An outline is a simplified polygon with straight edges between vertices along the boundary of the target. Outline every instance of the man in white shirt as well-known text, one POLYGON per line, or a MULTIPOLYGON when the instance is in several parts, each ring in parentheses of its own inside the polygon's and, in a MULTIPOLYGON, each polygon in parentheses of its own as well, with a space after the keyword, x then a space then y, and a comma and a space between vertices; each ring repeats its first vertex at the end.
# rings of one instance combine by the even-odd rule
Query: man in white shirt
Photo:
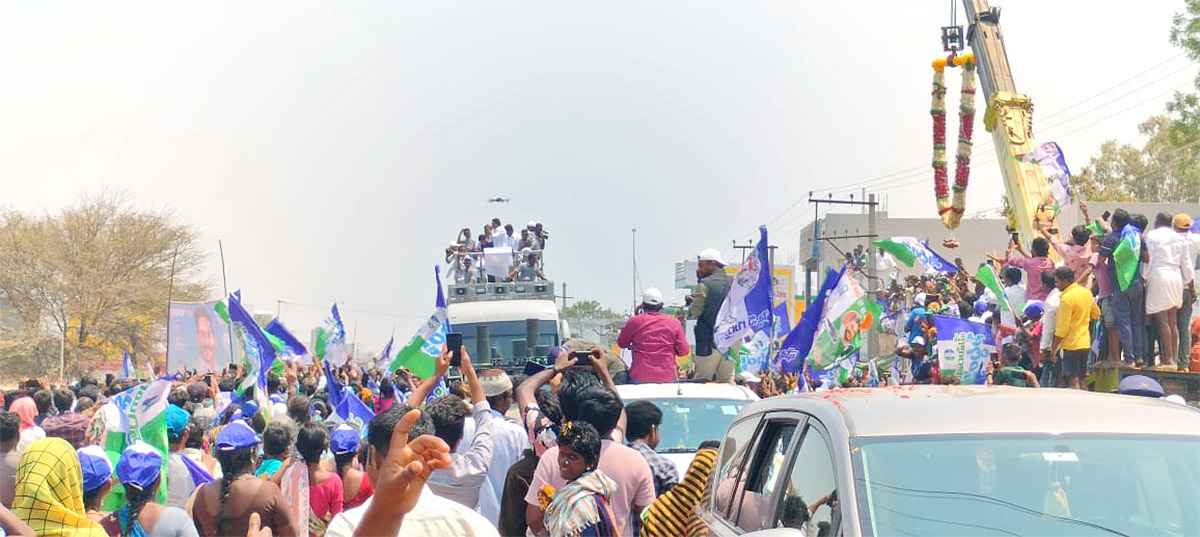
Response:
POLYGON ((493 416, 479 380, 471 363, 469 355, 463 350, 461 361, 463 381, 470 393, 473 404, 471 408, 456 395, 442 396, 427 404, 424 413, 434 425, 435 434, 450 446, 453 463, 450 469, 436 470, 429 476, 428 487, 440 496, 456 501, 473 510, 479 506, 480 490, 485 484, 493 458, 492 421, 493 416), (466 449, 462 449, 464 422, 469 413, 474 415, 475 433, 466 449))
MULTIPOLYGON (((1026 301, 1026 287, 1021 284, 1022 273, 1021 269, 1014 267, 1006 267, 1003 271, 1001 277, 1005 298, 1012 309, 1001 306, 1001 323, 1012 327, 1017 325, 1014 310, 1021 312, 1026 301)), ((1007 336, 1002 339, 1001 345, 1013 342, 1013 336, 1007 336)))
MULTIPOLYGON (((496 528, 479 514, 457 502, 435 495, 429 487, 424 486, 414 508, 404 515, 403 523, 396 537, 423 537, 427 536, 464 537, 499 537, 496 528)), ((398 404, 372 419, 368 428, 369 455, 366 470, 373 482, 379 482, 381 470, 390 448, 392 434, 398 421, 411 409, 403 404, 398 404)), ((330 537, 352 537, 364 514, 371 505, 374 498, 370 498, 364 504, 336 515, 329 524, 325 536, 330 537)), ((429 420, 423 416, 412 428, 410 439, 423 434, 433 434, 433 427, 429 420)))
POLYGON ((503 497, 503 491, 509 468, 520 459, 524 450, 532 449, 527 432, 513 420, 505 416, 513 402, 513 384, 511 378, 500 369, 493 369, 483 372, 480 381, 490 409, 491 416, 493 452, 492 462, 488 469, 485 487, 490 487, 495 496, 487 496, 481 489, 479 507, 481 514, 494 524, 498 524, 500 507, 499 499, 503 497))

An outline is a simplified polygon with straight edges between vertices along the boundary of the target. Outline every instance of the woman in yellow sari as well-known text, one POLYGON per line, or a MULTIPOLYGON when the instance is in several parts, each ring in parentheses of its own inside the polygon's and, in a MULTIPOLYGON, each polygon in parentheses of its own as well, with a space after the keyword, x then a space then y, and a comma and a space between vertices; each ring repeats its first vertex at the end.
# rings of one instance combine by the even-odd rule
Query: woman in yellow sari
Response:
POLYGON ((83 480, 80 462, 71 444, 60 438, 44 438, 31 444, 21 456, 16 475, 16 491, 12 510, 15 515, 26 523, 40 536, 77 537, 108 537, 100 525, 88 519, 83 501, 83 480))

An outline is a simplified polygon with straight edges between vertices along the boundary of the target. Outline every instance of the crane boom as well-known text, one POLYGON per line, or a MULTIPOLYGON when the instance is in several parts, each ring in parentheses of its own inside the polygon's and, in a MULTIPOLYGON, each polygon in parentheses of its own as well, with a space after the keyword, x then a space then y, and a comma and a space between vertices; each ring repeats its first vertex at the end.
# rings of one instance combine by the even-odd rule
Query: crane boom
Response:
POLYGON ((1032 131, 1033 105, 1030 97, 1016 91, 999 24, 999 9, 990 8, 987 0, 962 0, 970 23, 967 36, 974 55, 984 99, 987 104, 984 120, 985 129, 992 134, 997 157, 1001 168, 1009 207, 1009 231, 1018 232, 1023 242, 1034 237, 1034 223, 1039 221, 1048 227, 1054 227, 1053 203, 1042 169, 1038 164, 1022 162, 1016 158, 1036 148, 1032 131))

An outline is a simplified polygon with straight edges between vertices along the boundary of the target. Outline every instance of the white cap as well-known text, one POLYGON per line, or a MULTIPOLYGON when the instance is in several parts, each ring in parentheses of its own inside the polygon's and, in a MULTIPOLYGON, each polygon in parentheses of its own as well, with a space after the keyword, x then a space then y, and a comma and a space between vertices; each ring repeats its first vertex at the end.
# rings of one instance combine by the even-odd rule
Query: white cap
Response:
POLYGON ((744 381, 748 383, 757 383, 761 382, 761 378, 749 371, 742 371, 740 374, 740 378, 744 381))
POLYGON ((1186 400, 1181 396, 1177 394, 1166 395, 1168 396, 1164 397, 1165 402, 1166 401, 1183 405, 1187 405, 1186 400))
POLYGON ((536 227, 536 222, 534 221, 529 221, 526 226, 527 228, 531 228, 536 227))
POLYGON ((651 287, 644 290, 642 302, 645 304, 657 306, 663 303, 662 293, 659 289, 651 287))
POLYGON ((914 303, 919 305, 924 306, 926 301, 926 295, 924 292, 920 292, 915 295, 913 299, 914 303))
POLYGON ((701 251, 698 255, 698 261, 710 261, 715 262, 719 265, 724 266, 727 264, 723 260, 720 251, 713 248, 708 248, 701 251))
POLYGON ((926 346, 926 342, 923 336, 918 335, 912 339, 911 343, 912 347, 917 345, 926 346))

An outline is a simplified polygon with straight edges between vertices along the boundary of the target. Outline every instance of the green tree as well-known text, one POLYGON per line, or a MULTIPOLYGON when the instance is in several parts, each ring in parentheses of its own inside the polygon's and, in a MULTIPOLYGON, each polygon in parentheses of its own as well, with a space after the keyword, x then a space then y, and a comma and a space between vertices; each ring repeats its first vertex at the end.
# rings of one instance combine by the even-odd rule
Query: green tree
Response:
POLYGON ((603 344, 614 338, 627 317, 623 314, 614 311, 601 305, 598 301, 590 300, 580 300, 562 309, 561 316, 569 322, 573 336, 593 340, 603 344))
MULTIPOLYGON (((1151 117, 1139 126, 1139 131, 1147 140, 1143 148, 1110 140, 1103 144, 1098 155, 1092 158, 1091 162, 1073 181, 1086 199, 1109 201, 1182 202, 1196 200, 1200 195, 1200 171, 1196 168, 1200 155, 1200 96, 1195 92, 1177 92, 1166 107, 1168 115, 1151 117)), ((1180 48, 1193 61, 1200 62, 1200 0, 1184 0, 1184 10, 1173 17, 1169 38, 1171 43, 1180 48)), ((1200 73, 1193 84, 1200 91, 1200 73)))
POLYGON ((1196 199, 1200 192, 1200 170, 1192 152, 1192 147, 1176 145, 1172 140, 1176 132, 1172 118, 1165 115, 1150 117, 1139 126, 1139 133, 1148 139, 1142 148, 1112 140, 1104 142, 1099 153, 1073 182, 1085 200, 1115 201, 1176 202, 1196 199))
POLYGON ((169 214, 134 210, 123 196, 103 194, 82 199, 78 205, 53 214, 39 216, 10 211, 0 214, 0 291, 8 320, 0 330, 0 361, 9 374, 40 375, 59 370, 60 345, 64 346, 68 376, 85 374, 101 363, 119 358, 123 349, 140 358, 150 356, 165 326, 169 288, 173 277, 173 300, 198 300, 207 297, 208 287, 201 277, 204 263, 191 228, 174 222, 169 214))

